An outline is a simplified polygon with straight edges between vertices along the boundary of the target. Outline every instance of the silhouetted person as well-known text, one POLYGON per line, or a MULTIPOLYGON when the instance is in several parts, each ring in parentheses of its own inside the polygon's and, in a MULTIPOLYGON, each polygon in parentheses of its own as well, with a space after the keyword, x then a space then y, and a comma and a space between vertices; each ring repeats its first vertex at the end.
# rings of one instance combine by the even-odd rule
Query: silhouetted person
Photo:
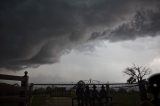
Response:
POLYGON ((78 101, 78 106, 83 106, 84 104, 84 92, 83 85, 79 83, 77 86, 76 93, 78 101))
POLYGON ((95 88, 97 88, 96 85, 93 85, 92 98, 92 102, 93 106, 95 106, 96 101, 97 101, 99 96, 98 93, 97 89, 95 88))
POLYGON ((86 106, 90 105, 91 106, 91 92, 88 85, 85 87, 84 97, 85 105, 86 106))
POLYGON ((104 102, 107 102, 107 93, 103 84, 101 87, 101 89, 99 93, 99 98, 100 104, 101 106, 104 105, 104 102))
POLYGON ((152 101, 155 106, 160 106, 160 74, 157 74, 153 75, 148 79, 149 83, 149 89, 153 95, 154 96, 154 100, 152 101))

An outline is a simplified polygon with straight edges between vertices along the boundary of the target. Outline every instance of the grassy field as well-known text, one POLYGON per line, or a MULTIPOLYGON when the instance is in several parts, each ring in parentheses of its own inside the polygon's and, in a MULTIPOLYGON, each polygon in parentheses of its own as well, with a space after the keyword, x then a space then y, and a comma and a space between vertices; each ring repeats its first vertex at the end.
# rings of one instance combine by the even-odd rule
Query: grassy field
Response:
POLYGON ((53 97, 39 96, 34 96, 32 101, 32 105, 30 106, 71 106, 71 101, 72 103, 71 98, 67 97, 53 97))
POLYGON ((46 105, 46 101, 50 98, 46 96, 42 96, 36 95, 37 96, 33 96, 32 101, 32 102, 31 106, 45 106, 46 105))
MULTIPOLYGON (((71 106, 72 99, 68 97, 55 97, 39 96, 34 96, 32 102, 32 106, 71 106)), ((112 98, 113 106, 139 106, 140 102, 139 95, 138 93, 134 93, 130 94, 126 93, 115 93, 117 94, 112 94, 112 98)))
POLYGON ((137 93, 132 94, 134 93, 130 94, 124 93, 116 93, 116 94, 112 96, 113 100, 113 106, 115 104, 117 106, 139 106, 140 102, 139 94, 137 93))

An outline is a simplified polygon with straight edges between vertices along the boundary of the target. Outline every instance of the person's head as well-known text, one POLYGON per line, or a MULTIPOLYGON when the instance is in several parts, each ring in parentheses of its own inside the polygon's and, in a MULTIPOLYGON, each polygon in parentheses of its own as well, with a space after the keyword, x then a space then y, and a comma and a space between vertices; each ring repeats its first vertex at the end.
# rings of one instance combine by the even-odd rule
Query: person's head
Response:
POLYGON ((84 81, 80 80, 77 84, 78 88, 80 88, 84 87, 85 84, 84 81))
POLYGON ((105 89, 104 84, 103 86, 102 84, 101 89, 105 89))
POLYGON ((93 89, 95 90, 97 88, 96 85, 93 85, 93 89))
POLYGON ((89 86, 87 84, 85 88, 88 90, 89 88, 89 86))

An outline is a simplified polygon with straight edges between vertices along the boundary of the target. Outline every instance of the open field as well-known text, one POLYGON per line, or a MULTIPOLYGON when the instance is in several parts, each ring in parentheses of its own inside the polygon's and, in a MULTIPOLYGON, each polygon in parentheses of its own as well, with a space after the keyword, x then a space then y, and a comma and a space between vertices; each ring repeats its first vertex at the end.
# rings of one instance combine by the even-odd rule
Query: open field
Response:
POLYGON ((72 99, 68 97, 53 97, 39 96, 34 96, 33 98, 32 105, 30 106, 71 106, 72 104, 71 105, 72 99))
POLYGON ((140 102, 139 94, 137 93, 132 94, 134 93, 130 94, 124 93, 117 93, 111 97, 113 97, 113 106, 115 105, 116 106, 139 106, 140 102))
MULTIPOLYGON (((55 97, 39 96, 35 96, 33 97, 32 106, 69 106, 73 105, 70 103, 72 103, 72 99, 68 97, 55 97)), ((138 93, 134 93, 130 94, 126 93, 117 93, 112 95, 113 101, 113 106, 139 106, 140 101, 138 93)))

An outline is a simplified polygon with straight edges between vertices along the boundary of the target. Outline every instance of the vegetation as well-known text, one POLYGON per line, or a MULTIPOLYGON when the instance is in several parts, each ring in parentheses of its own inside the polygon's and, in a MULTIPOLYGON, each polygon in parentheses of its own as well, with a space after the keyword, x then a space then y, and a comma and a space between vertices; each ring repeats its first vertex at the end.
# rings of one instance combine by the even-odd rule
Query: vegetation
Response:
POLYGON ((140 100, 139 93, 121 93, 119 92, 117 93, 111 96, 114 96, 112 97, 113 99, 113 106, 139 106, 140 102, 140 100))
POLYGON ((128 83, 132 83, 136 82, 140 83, 139 82, 145 79, 143 78, 151 73, 151 69, 146 67, 140 66, 134 64, 132 67, 127 67, 125 71, 122 72, 129 76, 129 79, 127 81, 128 83))
POLYGON ((45 96, 38 95, 34 95, 32 99, 32 103, 31 106, 42 106, 46 104, 46 100, 49 99, 45 96))
POLYGON ((146 84, 146 80, 143 78, 151 73, 151 69, 149 68, 144 67, 140 66, 133 65, 132 67, 125 68, 127 69, 124 71, 123 72, 130 77, 129 78, 127 81, 128 83, 132 83, 137 82, 139 87, 140 96, 142 101, 147 100, 148 99, 147 94, 146 84))
MULTIPOLYGON (((112 87, 110 94, 112 98, 113 106, 139 106, 140 102, 140 100, 139 93, 133 90, 129 91, 127 91, 127 90, 123 88, 119 88, 118 90, 114 90, 112 87)), ((72 96, 68 97, 59 97, 51 96, 48 94, 44 95, 43 93, 43 95, 39 93, 38 95, 37 93, 34 97, 33 95, 32 106, 54 106, 52 105, 57 106, 71 106, 72 96)), ((44 91, 45 89, 44 87, 43 90, 41 89, 43 88, 40 88, 36 90, 39 90, 37 91, 44 91)))

